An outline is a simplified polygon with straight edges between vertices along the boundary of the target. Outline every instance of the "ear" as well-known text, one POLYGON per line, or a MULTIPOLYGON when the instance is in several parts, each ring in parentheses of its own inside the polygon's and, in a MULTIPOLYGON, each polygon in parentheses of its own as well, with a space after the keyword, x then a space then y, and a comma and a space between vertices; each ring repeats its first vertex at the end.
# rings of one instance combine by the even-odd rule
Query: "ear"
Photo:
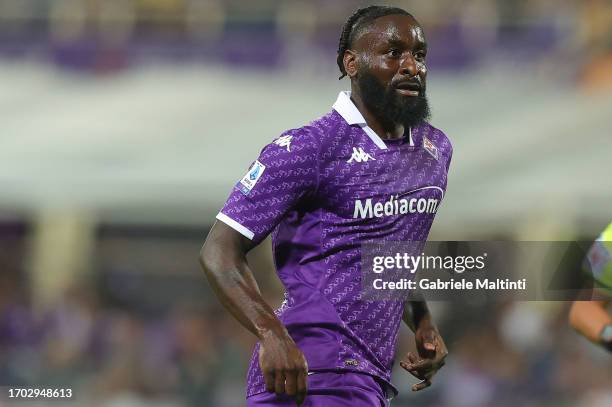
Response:
POLYGON ((343 61, 344 67, 347 74, 351 78, 356 77, 358 70, 358 65, 357 56, 355 52, 350 50, 346 50, 344 54, 343 61))

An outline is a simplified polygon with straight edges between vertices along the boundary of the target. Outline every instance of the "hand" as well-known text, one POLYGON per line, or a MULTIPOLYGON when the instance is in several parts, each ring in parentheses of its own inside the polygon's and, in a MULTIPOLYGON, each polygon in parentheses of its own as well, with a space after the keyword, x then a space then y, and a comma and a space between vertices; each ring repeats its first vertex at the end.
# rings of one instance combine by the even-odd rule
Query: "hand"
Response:
POLYGON ((264 376, 266 387, 269 392, 274 392, 279 395, 285 393, 296 398, 297 405, 301 406, 306 396, 307 386, 307 377, 308 367, 304 355, 286 331, 282 334, 270 333, 264 335, 260 342, 259 357, 259 363, 264 376))
POLYGON ((436 328, 429 324, 417 329, 415 333, 415 337, 418 354, 414 352, 409 352, 404 359, 400 362, 400 366, 417 378, 422 381, 412 386, 412 391, 418 391, 430 386, 432 378, 445 363, 445 359, 448 353, 445 343, 436 328))

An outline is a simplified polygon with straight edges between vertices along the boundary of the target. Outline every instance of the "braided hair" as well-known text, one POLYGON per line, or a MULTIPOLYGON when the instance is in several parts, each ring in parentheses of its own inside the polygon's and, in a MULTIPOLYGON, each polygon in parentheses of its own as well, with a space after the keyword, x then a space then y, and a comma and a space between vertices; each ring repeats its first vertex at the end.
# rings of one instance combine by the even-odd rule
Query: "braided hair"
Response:
POLYGON ((342 75, 338 78, 341 79, 347 75, 343 61, 345 51, 349 49, 358 31, 374 20, 380 17, 390 15, 403 15, 412 16, 411 14, 400 8, 387 6, 369 6, 356 10, 347 20, 343 26, 337 53, 337 64, 342 75))

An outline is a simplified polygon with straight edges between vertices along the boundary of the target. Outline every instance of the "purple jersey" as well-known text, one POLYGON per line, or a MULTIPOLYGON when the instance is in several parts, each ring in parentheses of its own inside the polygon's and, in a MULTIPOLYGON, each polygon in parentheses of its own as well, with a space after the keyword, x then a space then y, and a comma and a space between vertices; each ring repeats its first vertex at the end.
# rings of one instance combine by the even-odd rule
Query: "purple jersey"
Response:
MULTIPOLYGON (((368 126, 347 92, 341 92, 331 112, 301 128, 290 130, 264 148, 245 176, 236 185, 217 218, 258 244, 272 231, 273 253, 278 275, 286 289, 285 300, 276 313, 307 359, 310 372, 329 370, 347 370, 371 374, 389 383, 404 302, 398 301, 367 301, 361 299, 361 244, 388 241, 425 241, 445 192, 452 149, 450 142, 443 132, 426 123, 410 129, 405 139, 383 140, 368 126)), ((265 391, 265 384, 258 363, 257 345, 248 372, 247 396, 265 391)))

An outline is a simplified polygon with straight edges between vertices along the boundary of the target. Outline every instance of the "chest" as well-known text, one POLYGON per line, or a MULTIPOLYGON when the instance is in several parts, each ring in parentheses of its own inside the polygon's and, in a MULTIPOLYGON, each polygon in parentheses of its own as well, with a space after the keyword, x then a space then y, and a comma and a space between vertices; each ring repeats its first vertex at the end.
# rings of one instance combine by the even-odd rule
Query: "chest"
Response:
POLYGON ((332 159, 328 160, 322 179, 323 196, 329 208, 334 208, 338 215, 347 218, 355 218, 356 212, 360 218, 364 211, 373 215, 389 213, 434 213, 444 195, 447 183, 446 158, 441 150, 428 151, 420 145, 412 146, 408 144, 391 145, 384 149, 380 149, 370 143, 363 142, 345 146, 339 149, 332 159))

